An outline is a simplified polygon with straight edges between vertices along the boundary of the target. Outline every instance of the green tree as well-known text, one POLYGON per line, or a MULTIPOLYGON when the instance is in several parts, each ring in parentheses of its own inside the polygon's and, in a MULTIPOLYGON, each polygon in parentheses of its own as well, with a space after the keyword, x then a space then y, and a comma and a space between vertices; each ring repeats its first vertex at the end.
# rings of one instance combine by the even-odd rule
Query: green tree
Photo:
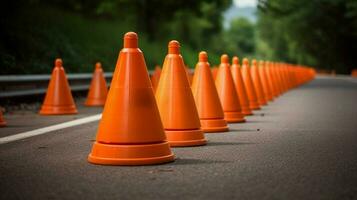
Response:
MULTIPOLYGON (((258 34, 262 41, 268 45, 273 52, 270 59, 282 60, 315 66, 319 68, 334 69, 341 73, 349 73, 351 69, 357 67, 357 62, 354 55, 357 50, 357 3, 353 0, 301 0, 297 1, 293 0, 259 0, 259 9, 258 34)), ((260 50, 258 47, 258 53, 261 54, 260 50)))
POLYGON ((157 64, 161 64, 167 51, 167 44, 169 40, 176 39, 180 41, 186 64, 193 67, 197 60, 197 54, 199 50, 206 50, 213 57, 219 57, 215 53, 217 48, 211 41, 221 36, 222 31, 222 12, 231 5, 231 0, 199 0, 185 1, 169 0, 165 1, 153 0, 55 0, 48 1, 44 0, 28 1, 24 0, 5 1, 0 8, 0 24, 2 28, 0 35, 0 64, 2 68, 0 73, 5 74, 38 73, 49 73, 53 66, 53 60, 57 57, 63 58, 67 72, 92 72, 93 63, 98 60, 102 62, 105 70, 110 71, 114 68, 118 51, 122 45, 122 35, 128 31, 134 31, 139 33, 141 47, 145 53, 147 64, 150 69, 157 64))
POLYGON ((227 46, 225 46, 227 52, 233 55, 242 55, 247 56, 251 55, 255 53, 255 25, 246 18, 237 18, 232 20, 230 24, 230 28, 225 32, 225 42, 227 46))

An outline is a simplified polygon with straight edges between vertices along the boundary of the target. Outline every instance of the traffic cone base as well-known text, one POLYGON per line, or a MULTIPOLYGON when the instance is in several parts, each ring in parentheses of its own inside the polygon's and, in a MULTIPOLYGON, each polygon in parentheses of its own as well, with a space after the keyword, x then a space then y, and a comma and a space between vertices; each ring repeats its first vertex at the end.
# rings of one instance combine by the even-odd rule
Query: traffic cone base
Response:
POLYGON ((85 101, 85 105, 88 106, 103 106, 105 104, 105 100, 101 99, 88 99, 85 101))
POLYGON ((195 130, 165 130, 166 136, 169 143, 171 147, 181 147, 194 146, 198 146, 205 145, 207 142, 201 129, 197 129, 195 130))
POLYGON ((250 102, 249 107, 251 108, 249 109, 256 110, 260 110, 261 109, 258 103, 256 102, 250 102))
POLYGON ((207 133, 212 132, 224 132, 229 131, 229 129, 227 125, 227 121, 223 119, 202 119, 200 120, 203 131, 207 133))
POLYGON ((93 146, 92 152, 89 154, 88 159, 89 162, 94 164, 111 165, 148 165, 164 163, 174 161, 174 156, 170 150, 170 146, 168 142, 164 142, 153 144, 141 144, 136 145, 130 144, 131 145, 113 144, 106 144, 95 142, 93 146))
POLYGON ((224 112, 225 120, 229 123, 234 123, 245 122, 246 120, 244 119, 244 115, 240 112, 224 112))
POLYGON ((269 94, 268 98, 269 99, 267 100, 272 102, 274 100, 274 96, 271 94, 269 94))
POLYGON ((42 105, 41 109, 40 114, 45 115, 49 115, 66 114, 77 114, 78 112, 75 106, 75 105, 57 106, 55 107, 51 105, 42 105))
POLYGON ((243 107, 241 108, 242 110, 242 114, 247 115, 253 115, 253 113, 249 107, 243 107))
POLYGON ((267 105, 267 102, 265 101, 259 101, 257 102, 261 105, 259 106, 263 106, 267 105))

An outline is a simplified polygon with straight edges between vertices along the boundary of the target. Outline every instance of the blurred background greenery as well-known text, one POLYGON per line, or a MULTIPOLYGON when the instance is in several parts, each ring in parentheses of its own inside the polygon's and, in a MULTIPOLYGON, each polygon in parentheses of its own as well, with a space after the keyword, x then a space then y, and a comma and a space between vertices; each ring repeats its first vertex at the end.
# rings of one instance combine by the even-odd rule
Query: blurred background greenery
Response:
POLYGON ((71 73, 82 72, 91 72, 96 61, 101 61, 106 72, 114 69, 119 50, 122 48, 122 37, 125 32, 134 31, 139 34, 139 44, 144 53, 148 67, 151 70, 156 64, 161 65, 167 50, 167 43, 172 39, 176 39, 181 42, 183 56, 186 64, 192 68, 197 61, 198 50, 206 50, 209 54, 211 64, 218 64, 220 55, 224 53, 245 57, 288 62, 318 67, 322 69, 333 69, 340 73, 349 73, 353 68, 357 68, 357 62, 354 56, 357 51, 357 0, 258 0, 190 0, 184 1, 172 0, 21 0, 3 2, 0 10, 1 24, 0 37, 0 74, 15 74, 50 73, 53 66, 53 60, 57 57, 63 58, 66 71, 71 73), (249 7, 239 7, 239 3, 250 2, 249 7))

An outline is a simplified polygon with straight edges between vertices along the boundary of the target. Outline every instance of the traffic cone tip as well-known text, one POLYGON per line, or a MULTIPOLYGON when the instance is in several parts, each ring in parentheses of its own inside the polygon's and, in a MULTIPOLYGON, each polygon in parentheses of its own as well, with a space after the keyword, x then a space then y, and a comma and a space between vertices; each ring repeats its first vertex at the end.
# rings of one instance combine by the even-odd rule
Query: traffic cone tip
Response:
POLYGON ((168 47, 168 53, 171 54, 180 54, 180 43, 178 41, 174 40, 173 40, 169 42, 168 47))
POLYGON ((136 33, 134 32, 129 32, 124 35, 124 48, 138 48, 138 37, 136 33))
POLYGON ((249 65, 249 60, 246 58, 243 59, 243 64, 245 65, 249 65))
POLYGON ((201 51, 199 54, 199 62, 207 62, 208 60, 208 56, 206 52, 205 51, 201 51))
POLYGON ((58 58, 55 60, 55 67, 62 67, 63 63, 62 59, 58 58))
POLYGON ((232 59, 232 63, 235 64, 239 64, 239 58, 236 56, 235 55, 232 59))
POLYGON ((229 63, 229 58, 227 54, 223 54, 221 57, 221 63, 229 63))
POLYGON ((96 70, 97 69, 101 69, 102 67, 101 63, 99 62, 98 61, 95 65, 96 70))

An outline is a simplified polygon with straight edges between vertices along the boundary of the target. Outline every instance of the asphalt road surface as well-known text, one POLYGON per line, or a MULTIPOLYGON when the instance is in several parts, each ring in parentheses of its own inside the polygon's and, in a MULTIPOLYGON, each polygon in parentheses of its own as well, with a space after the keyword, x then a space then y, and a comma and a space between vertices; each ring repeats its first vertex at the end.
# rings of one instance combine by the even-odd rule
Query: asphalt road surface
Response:
MULTIPOLYGON (((133 167, 90 165, 87 160, 96 132, 98 122, 93 122, 5 144, 0 144, 0 199, 177 199, 352 199, 357 199, 357 81, 349 78, 319 78, 299 88, 289 91, 247 119, 247 124, 230 124, 231 132, 205 134, 209 141, 207 146, 187 148, 174 148, 173 151, 177 158, 175 162, 161 165, 133 167)), ((39 117, 35 113, 17 114, 6 117, 10 127, 0 130, 0 137, 14 134, 94 114, 100 113, 101 109, 80 107, 81 115, 54 117, 39 117)))

